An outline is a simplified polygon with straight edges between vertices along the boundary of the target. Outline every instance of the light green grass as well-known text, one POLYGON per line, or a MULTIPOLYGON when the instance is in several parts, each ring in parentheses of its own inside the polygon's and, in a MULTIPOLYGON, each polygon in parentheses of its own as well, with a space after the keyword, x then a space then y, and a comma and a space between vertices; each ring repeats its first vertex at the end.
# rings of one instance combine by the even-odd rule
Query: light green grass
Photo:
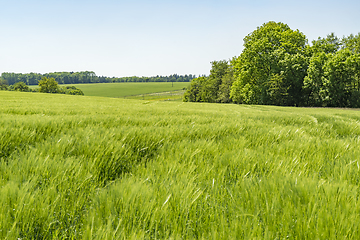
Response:
POLYGON ((92 97, 10 92, 0 91, 0 159, 0 239, 255 239, 360 239, 359 157, 360 112, 355 110, 295 108, 264 106, 232 105, 154 101, 92 97))
POLYGON ((185 90, 180 90, 176 91, 173 91, 161 92, 144 94, 128 96, 123 97, 127 99, 132 99, 156 101, 177 101, 181 102, 183 100, 183 96, 185 92, 185 90))
MULTIPOLYGON (((173 91, 178 91, 189 86, 190 82, 173 82, 175 83, 167 82, 150 82, 146 83, 106 83, 84 84, 69 84, 67 85, 75 86, 83 91, 86 96, 114 97, 119 97, 117 98, 126 97, 132 97, 136 95, 145 95, 153 93, 159 93, 173 91)), ((37 88, 37 86, 32 86, 32 88, 37 88)), ((59 85, 62 86, 67 86, 65 85, 59 85)))

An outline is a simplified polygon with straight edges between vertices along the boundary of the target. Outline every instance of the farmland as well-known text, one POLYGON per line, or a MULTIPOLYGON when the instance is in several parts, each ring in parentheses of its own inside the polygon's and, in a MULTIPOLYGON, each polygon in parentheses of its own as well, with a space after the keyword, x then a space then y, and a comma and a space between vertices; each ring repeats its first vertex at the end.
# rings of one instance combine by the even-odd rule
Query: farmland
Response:
MULTIPOLYGON (((168 96, 172 96, 171 92, 177 92, 189 86, 190 82, 173 82, 175 83, 167 82, 149 82, 147 83, 104 83, 82 84, 68 84, 72 86, 75 86, 83 91, 86 96, 112 97, 117 97, 124 98, 122 97, 131 98, 138 98, 142 99, 144 94, 150 100, 150 94, 159 93, 169 92, 168 96)), ((33 88, 37 88, 37 86, 30 86, 33 88)), ((64 85, 58 85, 61 86, 67 86, 66 84, 64 85)))
POLYGON ((114 98, 0 91, 0 199, 0 239, 255 239, 345 239, 360 239, 359 159, 360 112, 356 110, 338 109, 277 107, 272 106, 144 101, 114 98))

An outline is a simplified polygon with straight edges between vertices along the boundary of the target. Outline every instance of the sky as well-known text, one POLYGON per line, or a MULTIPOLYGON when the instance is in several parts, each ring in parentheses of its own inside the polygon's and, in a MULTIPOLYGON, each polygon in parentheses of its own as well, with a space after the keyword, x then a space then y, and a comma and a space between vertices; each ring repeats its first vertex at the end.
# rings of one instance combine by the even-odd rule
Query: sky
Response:
POLYGON ((99 76, 117 77, 136 76, 149 76, 178 74, 209 75, 212 60, 228 60, 242 52, 244 37, 266 22, 272 21, 287 23, 292 30, 297 29, 305 34, 310 42, 319 37, 324 37, 333 32, 339 37, 360 33, 360 0, 304 0, 300 1, 270 0, 156 0, 151 1, 139 0, 56 0, 16 0, 8 1, 0 0, 0 72, 28 73, 33 72, 38 73, 82 71, 93 71, 99 76))

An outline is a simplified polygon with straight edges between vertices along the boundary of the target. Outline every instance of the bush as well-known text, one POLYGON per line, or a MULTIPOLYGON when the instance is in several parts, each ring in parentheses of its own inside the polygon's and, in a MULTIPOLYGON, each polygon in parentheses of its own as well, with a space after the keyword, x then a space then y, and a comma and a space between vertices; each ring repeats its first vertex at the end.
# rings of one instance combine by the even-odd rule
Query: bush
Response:
POLYGON ((60 93, 72 95, 84 95, 84 94, 81 89, 79 89, 74 86, 68 86, 60 88, 60 93))
POLYGON ((18 82, 13 85, 13 90, 16 91, 25 92, 29 92, 30 90, 30 88, 23 82, 18 82))
POLYGON ((39 92, 44 93, 59 93, 59 89, 58 84, 54 78, 51 78, 43 77, 39 82, 38 84, 40 88, 39 91, 39 92))

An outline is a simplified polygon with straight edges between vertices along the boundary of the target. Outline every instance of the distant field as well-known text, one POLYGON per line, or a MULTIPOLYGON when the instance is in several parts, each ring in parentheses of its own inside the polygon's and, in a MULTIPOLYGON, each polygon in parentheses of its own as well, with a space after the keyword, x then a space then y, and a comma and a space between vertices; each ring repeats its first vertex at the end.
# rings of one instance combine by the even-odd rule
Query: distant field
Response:
POLYGON ((128 99, 0 91, 0 212, 0 239, 246 239, 360 239, 360 111, 354 110, 241 105, 154 101, 143 101, 128 99))
POLYGON ((173 83, 173 88, 171 82, 152 82, 148 83, 110 83, 88 84, 80 84, 74 85, 79 88, 83 91, 86 96, 92 96, 113 97, 122 97, 136 95, 163 92, 181 90, 185 87, 189 86, 189 83, 179 82, 173 83))
POLYGON ((126 96, 123 98, 129 99, 148 100, 168 101, 182 101, 183 99, 183 95, 185 92, 185 90, 177 90, 179 91, 174 91, 160 92, 144 94, 136 95, 126 96))
MULTIPOLYGON (((122 97, 140 95, 154 93, 166 92, 173 91, 178 91, 189 86, 190 82, 173 82, 175 83, 167 82, 151 82, 147 83, 107 83, 85 84, 69 84, 67 85, 75 86, 83 91, 86 96, 116 97, 122 97)), ((35 88, 38 86, 34 86, 31 88, 35 88)), ((65 85, 59 85, 62 86, 67 86, 65 85)))

